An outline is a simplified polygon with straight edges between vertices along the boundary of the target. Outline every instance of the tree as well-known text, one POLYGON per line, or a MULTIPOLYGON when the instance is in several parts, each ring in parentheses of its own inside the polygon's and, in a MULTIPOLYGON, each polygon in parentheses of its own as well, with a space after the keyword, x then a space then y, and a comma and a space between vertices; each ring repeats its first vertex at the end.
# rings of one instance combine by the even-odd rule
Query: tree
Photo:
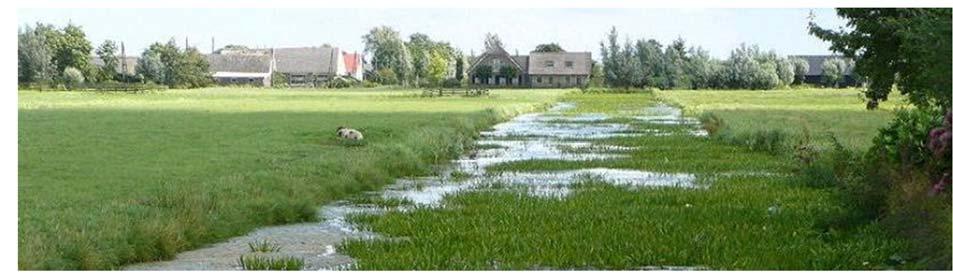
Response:
POLYGON ((867 79, 867 87, 865 94, 869 101, 868 108, 875 108, 880 101, 886 100, 895 83, 901 94, 907 95, 910 102, 919 107, 939 106, 944 110, 949 110, 951 103, 951 69, 953 61, 951 54, 951 9, 944 8, 932 9, 889 8, 879 9, 837 9, 837 15, 847 20, 848 29, 834 30, 824 29, 812 21, 809 25, 810 33, 823 40, 831 42, 830 49, 856 61, 854 69, 859 75, 867 79))
POLYGON ((690 80, 691 88, 694 89, 703 89, 712 87, 710 84, 711 81, 712 71, 711 61, 707 51, 706 51, 700 47, 692 47, 688 52, 688 59, 685 66, 685 72, 690 80))
POLYGON ((844 78, 845 70, 846 66, 845 62, 841 59, 837 58, 826 59, 822 64, 822 72, 821 72, 824 82, 825 86, 832 87, 839 87, 844 78))
POLYGON ((69 86, 83 83, 85 80, 83 75, 81 71, 75 68, 71 67, 67 67, 63 73, 63 82, 69 86))
POLYGON ((419 33, 413 33, 406 44, 411 57, 411 63, 413 67, 415 85, 419 78, 429 79, 430 63, 432 58, 440 57, 444 62, 439 63, 445 67, 440 70, 446 74, 441 80, 447 77, 454 77, 452 73, 454 68, 455 62, 451 63, 451 61, 455 61, 455 50, 446 42, 439 42, 431 40, 427 35, 419 33))
POLYGON ((748 46, 743 44, 733 51, 725 64, 727 71, 722 73, 727 73, 722 84, 723 88, 762 89, 772 89, 778 87, 781 81, 778 76, 776 63, 777 58, 776 54, 769 52, 763 52, 756 46, 748 46))
POLYGON ((383 68, 383 69, 376 71, 377 78, 377 82, 384 85, 394 85, 400 83, 396 73, 392 69, 388 68, 383 68))
POLYGON ((88 72, 90 68, 89 63, 89 58, 93 48, 90 42, 86 39, 85 34, 80 27, 70 24, 60 30, 51 25, 38 24, 36 28, 37 33, 44 36, 44 40, 53 54, 52 60, 58 72, 64 72, 67 67, 72 67, 83 72, 88 72))
POLYGON ((430 62, 429 58, 432 56, 431 51, 434 43, 427 35, 419 33, 410 34, 410 38, 407 44, 407 48, 411 56, 412 64, 414 71, 414 84, 417 86, 420 78, 428 78, 429 72, 429 68, 428 63, 430 62))
POLYGON ((664 77, 664 81, 659 88, 668 89, 683 89, 691 87, 691 80, 686 72, 687 69, 688 57, 685 40, 681 38, 679 38, 666 47, 664 54, 664 64, 663 69, 664 77))
POLYGON ((605 87, 605 76, 603 70, 603 65, 597 62, 593 62, 592 65, 590 78, 586 85, 589 87, 605 87))
POLYGON ((628 38, 621 46, 618 41, 618 32, 614 26, 607 35, 607 40, 600 43, 600 50, 603 62, 603 69, 605 76, 605 82, 608 86, 613 87, 627 88, 632 87, 644 87, 641 67, 636 48, 628 38))
POLYGON ((379 26, 371 29, 368 34, 362 36, 365 46, 365 56, 369 56, 372 58, 370 63, 373 71, 381 71, 388 68, 397 77, 397 81, 404 84, 413 76, 413 71, 412 58, 409 50, 401 39, 400 34, 389 26, 379 26))
POLYGON ((468 76, 467 71, 469 67, 468 57, 462 54, 458 54, 455 58, 455 78, 463 84, 467 83, 468 76))
POLYGON ((536 47, 532 52, 538 53, 553 52, 565 52, 565 51, 559 44, 555 43, 549 43, 547 44, 541 44, 536 46, 536 47))
POLYGON ((51 81, 55 73, 52 61, 52 54, 50 49, 46 44, 44 36, 39 35, 35 29, 25 25, 18 33, 18 83, 44 82, 51 81))
POLYGON ((284 88, 289 86, 289 83, 287 78, 284 74, 277 71, 273 71, 271 75, 271 87, 278 88, 284 88))
POLYGON ((639 39, 635 45, 640 67, 641 67, 641 79, 639 82, 641 87, 665 87, 666 78, 665 73, 666 65, 661 43, 653 39, 645 40, 639 39))
POLYGON ((185 48, 183 53, 179 56, 181 59, 177 61, 173 68, 179 82, 169 86, 178 87, 193 88, 206 87, 211 85, 212 81, 207 60, 197 49, 193 47, 185 48))
POLYGON ((142 53, 136 65, 136 71, 144 81, 156 83, 165 83, 165 67, 160 57, 160 52, 153 50, 152 46, 142 53))
POLYGON ((438 86, 446 78, 448 70, 448 66, 449 62, 442 52, 441 54, 438 50, 432 50, 428 54, 429 58, 429 62, 426 68, 426 73, 429 85, 434 86, 438 86))
POLYGON ((777 68, 777 73, 779 80, 779 86, 787 86, 792 84, 795 78, 795 69, 793 63, 788 59, 780 58, 775 61, 777 68))
POLYGON ((808 72, 809 68, 809 63, 802 58, 792 57, 789 62, 793 65, 795 78, 793 82, 795 84, 802 84, 808 72))
POLYGON ((508 65, 504 65, 500 67, 499 71, 499 75, 504 77, 506 79, 505 82, 507 85, 512 84, 512 79, 517 77, 519 74, 519 70, 514 67, 508 65))
POLYGON ((492 77, 493 73, 493 68, 488 65, 479 65, 474 68, 474 75, 476 78, 481 80, 481 83, 488 83, 488 80, 492 77))
POLYGON ((119 60, 116 55, 117 47, 114 41, 109 40, 105 40, 95 51, 97 55, 103 62, 103 66, 100 68, 101 72, 106 79, 111 80, 115 79, 118 74, 117 68, 119 67, 119 60))
POLYGON ((178 48, 174 40, 170 39, 167 43, 163 44, 159 43, 155 43, 143 52, 140 64, 137 68, 142 70, 141 72, 146 79, 172 87, 177 88, 191 88, 204 87, 212 84, 211 77, 208 71, 209 64, 202 54, 196 49, 192 47, 182 50, 178 48), (160 65, 156 64, 155 59, 158 59, 160 65))
POLYGON ((488 52, 494 51, 500 49, 504 49, 504 45, 498 35, 493 33, 486 33, 484 43, 485 51, 488 52))

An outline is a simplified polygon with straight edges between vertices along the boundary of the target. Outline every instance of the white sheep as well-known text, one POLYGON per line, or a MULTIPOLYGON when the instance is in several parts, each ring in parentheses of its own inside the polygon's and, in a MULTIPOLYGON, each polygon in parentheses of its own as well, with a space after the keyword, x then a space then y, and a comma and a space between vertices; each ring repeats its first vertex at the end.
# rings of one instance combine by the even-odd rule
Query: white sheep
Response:
POLYGON ((362 140, 363 138, 363 134, 357 130, 341 126, 337 128, 337 135, 342 138, 352 140, 362 140))

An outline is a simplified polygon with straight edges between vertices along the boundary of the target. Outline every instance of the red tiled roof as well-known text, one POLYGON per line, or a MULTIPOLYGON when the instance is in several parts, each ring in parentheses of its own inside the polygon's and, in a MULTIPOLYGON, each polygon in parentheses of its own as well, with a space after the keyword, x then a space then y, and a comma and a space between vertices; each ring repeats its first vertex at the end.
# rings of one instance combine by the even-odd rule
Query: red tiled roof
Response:
POLYGON ((352 74, 356 73, 359 69, 359 65, 361 61, 361 55, 357 53, 347 53, 343 53, 346 71, 348 74, 352 74))

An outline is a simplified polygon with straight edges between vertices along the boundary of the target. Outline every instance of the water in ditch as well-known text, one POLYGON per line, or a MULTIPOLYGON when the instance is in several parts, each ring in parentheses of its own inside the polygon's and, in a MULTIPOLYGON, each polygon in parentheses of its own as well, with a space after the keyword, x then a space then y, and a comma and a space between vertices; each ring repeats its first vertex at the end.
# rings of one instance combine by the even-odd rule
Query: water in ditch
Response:
MULTIPOLYGON (((658 130, 633 129, 633 124, 612 122, 603 114, 568 115, 564 113, 575 106, 570 103, 558 103, 546 112, 521 115, 481 133, 477 149, 453 162, 436 176, 401 179, 380 191, 372 192, 366 195, 413 202, 414 206, 385 209, 370 205, 361 205, 343 201, 321 207, 319 222, 266 227, 227 241, 177 255, 175 260, 137 264, 125 267, 131 270, 240 270, 239 256, 250 253, 248 243, 266 241, 281 246, 281 251, 266 253, 270 257, 296 257, 304 260, 303 270, 347 269, 355 263, 354 259, 336 252, 336 247, 348 238, 379 238, 373 233, 357 229, 345 220, 348 215, 358 213, 379 213, 385 211, 411 211, 418 206, 439 207, 442 199, 448 195, 469 190, 512 187, 539 196, 560 197, 571 194, 571 184, 585 178, 595 178, 608 183, 632 187, 657 186, 676 186, 690 188, 697 187, 695 175, 680 173, 660 173, 628 169, 595 168, 531 172, 488 172, 487 167, 508 162, 530 160, 556 160, 587 161, 629 157, 626 152, 641 148, 600 145, 593 142, 605 138, 672 134, 658 130)), ((664 105, 658 105, 643 110, 643 114, 632 118, 633 122, 665 125, 678 124, 692 125, 694 135, 705 135, 704 130, 698 130, 697 121, 682 117, 679 109, 664 105)))

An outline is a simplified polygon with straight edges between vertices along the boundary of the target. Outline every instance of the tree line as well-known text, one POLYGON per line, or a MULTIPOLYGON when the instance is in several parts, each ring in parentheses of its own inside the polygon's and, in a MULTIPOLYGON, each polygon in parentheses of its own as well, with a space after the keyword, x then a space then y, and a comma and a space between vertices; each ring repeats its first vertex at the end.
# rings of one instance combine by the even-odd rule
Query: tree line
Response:
POLYGON ((154 43, 141 54, 135 68, 136 74, 132 75, 121 71, 122 46, 111 40, 106 40, 95 49, 80 26, 71 24, 58 28, 51 24, 36 23, 35 26, 23 26, 18 31, 18 82, 22 84, 32 84, 48 86, 73 86, 82 84, 111 83, 153 83, 175 88, 190 88, 210 86, 212 82, 208 69, 208 61, 193 47, 179 48, 172 38, 166 43, 154 43), (102 61, 101 65, 92 64, 93 54, 102 61))
POLYGON ((366 74, 367 80, 386 85, 423 86, 455 86, 464 81, 468 67, 468 58, 460 51, 454 48, 447 42, 433 40, 428 35, 420 33, 411 34, 406 42, 402 39, 399 32, 388 26, 381 26, 373 28, 362 37, 365 46, 364 53, 372 57, 370 64, 372 69, 366 74))
MULTIPOLYGON (((756 46, 751 46, 744 44, 733 50, 727 60, 719 60, 711 57, 706 50, 697 46, 689 47, 684 39, 679 38, 666 46, 654 39, 645 39, 620 41, 618 32, 614 26, 608 34, 606 40, 600 43, 601 64, 597 64, 593 71, 594 83, 603 83, 607 86, 621 88, 697 89, 772 89, 794 85, 803 84, 809 68, 808 62, 802 58, 792 57, 787 58, 779 56, 773 51, 765 51, 756 46)), ((825 61, 822 67, 825 85, 832 87, 843 86, 845 73, 851 64, 848 59, 833 58, 825 61)))
MULTIPOLYGON (((620 41, 614 26, 605 40, 600 43, 601 64, 594 63, 590 85, 623 88, 698 89, 770 89, 803 83, 808 67, 807 61, 797 58, 783 58, 771 51, 764 51, 755 46, 741 45, 725 60, 713 59, 702 47, 689 47, 684 39, 678 39, 666 46, 654 39, 645 39, 620 41)), ((153 43, 139 55, 134 76, 121 71, 120 56, 122 46, 111 40, 106 40, 95 49, 80 27, 72 24, 59 28, 49 24, 38 23, 34 26, 24 26, 18 30, 18 79, 20 83, 37 83, 49 85, 74 85, 78 83, 124 82, 137 83, 154 83, 176 88, 192 88, 212 85, 207 60, 193 47, 179 47, 174 39, 161 43, 153 43), (91 63, 93 54, 101 60, 100 66, 91 63)), ((366 80, 386 85, 421 86, 455 86, 466 85, 472 52, 469 56, 445 41, 437 41, 422 33, 413 33, 405 41, 398 31, 388 26, 378 26, 362 36, 365 56, 371 57, 366 80)), ((827 59, 821 68, 825 86, 843 86, 845 72, 854 65, 849 59, 827 59)), ((502 41, 496 34, 487 34, 484 40, 485 50, 504 47, 502 41)), ((491 67, 484 65, 473 68, 474 77, 487 80, 494 75, 491 67)), ((557 43, 545 43, 537 46, 532 52, 565 52, 557 43)), ((505 67, 497 73, 512 80, 519 72, 515 68, 505 67)))

